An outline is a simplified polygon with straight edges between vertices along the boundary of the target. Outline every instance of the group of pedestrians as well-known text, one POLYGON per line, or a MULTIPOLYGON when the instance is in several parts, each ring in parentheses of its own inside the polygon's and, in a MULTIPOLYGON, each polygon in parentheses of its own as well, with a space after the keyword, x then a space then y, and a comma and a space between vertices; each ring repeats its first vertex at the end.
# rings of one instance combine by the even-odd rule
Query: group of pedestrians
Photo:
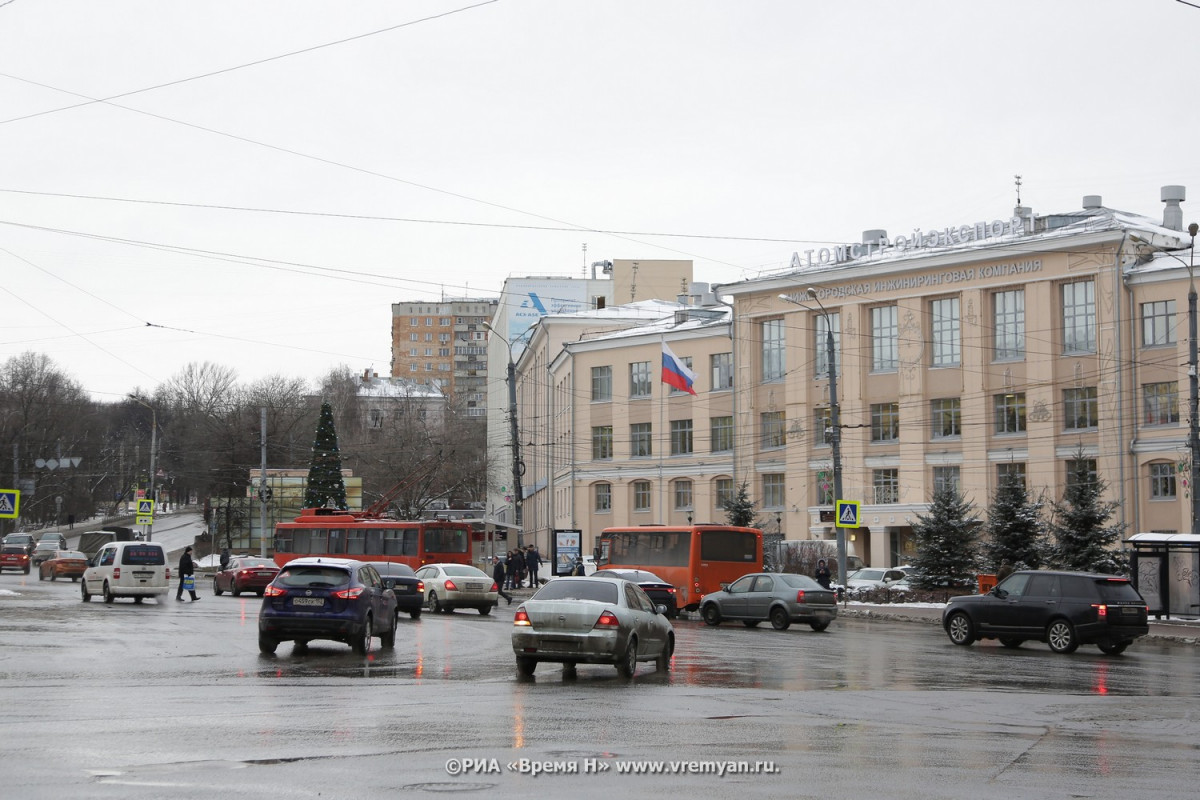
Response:
POLYGON ((493 577, 500 590, 501 595, 512 602, 506 590, 528 587, 536 589, 539 584, 539 569, 543 561, 535 545, 530 544, 525 549, 515 548, 507 552, 504 557, 494 556, 493 577))

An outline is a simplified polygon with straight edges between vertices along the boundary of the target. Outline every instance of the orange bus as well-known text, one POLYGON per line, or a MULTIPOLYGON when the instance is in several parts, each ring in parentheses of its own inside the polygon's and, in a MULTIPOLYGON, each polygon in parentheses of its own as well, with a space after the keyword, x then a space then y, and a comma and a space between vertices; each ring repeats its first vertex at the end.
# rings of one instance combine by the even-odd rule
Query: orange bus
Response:
POLYGON ((717 524, 695 524, 679 526, 649 525, 605 528, 598 537, 595 553, 597 569, 639 569, 652 572, 677 588, 679 608, 695 612, 702 596, 720 589, 722 583, 731 582, 746 574, 763 570, 763 543, 761 530, 717 524))
POLYGON ((408 521, 363 517, 358 513, 323 508, 319 509, 305 509, 293 521, 276 523, 274 538, 274 561, 282 567, 294 558, 305 556, 327 556, 368 561, 388 561, 404 563, 416 570, 426 563, 472 563, 473 529, 467 522, 444 520, 420 520, 408 521))

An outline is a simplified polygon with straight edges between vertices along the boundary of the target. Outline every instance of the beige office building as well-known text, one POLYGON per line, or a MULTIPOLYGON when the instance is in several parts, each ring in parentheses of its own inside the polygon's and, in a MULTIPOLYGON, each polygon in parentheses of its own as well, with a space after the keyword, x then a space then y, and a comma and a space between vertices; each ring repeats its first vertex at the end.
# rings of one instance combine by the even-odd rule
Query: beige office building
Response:
MULTIPOLYGON (((861 526, 848 532, 849 548, 874 567, 904 564, 913 554, 912 525, 940 484, 958 486, 982 514, 1003 475, 1020 475, 1033 494, 1059 499, 1076 458, 1105 480, 1128 532, 1191 530, 1188 454, 1187 291, 1190 236, 1182 230, 1182 187, 1163 187, 1164 217, 1154 219, 1105 208, 1098 196, 1084 197, 1083 210, 1039 216, 1019 206, 1012 216, 890 237, 884 231, 868 231, 860 244, 796 253, 789 269, 774 276, 718 287, 734 304, 734 398, 716 413, 734 413, 734 482, 747 481, 766 516, 780 515, 787 539, 835 538, 829 503, 832 498, 827 327, 834 333, 843 462, 843 499, 862 501, 861 526)), ((699 429, 708 424, 701 409, 694 416, 699 429)), ((698 470, 692 479, 703 484, 708 475, 698 470)))

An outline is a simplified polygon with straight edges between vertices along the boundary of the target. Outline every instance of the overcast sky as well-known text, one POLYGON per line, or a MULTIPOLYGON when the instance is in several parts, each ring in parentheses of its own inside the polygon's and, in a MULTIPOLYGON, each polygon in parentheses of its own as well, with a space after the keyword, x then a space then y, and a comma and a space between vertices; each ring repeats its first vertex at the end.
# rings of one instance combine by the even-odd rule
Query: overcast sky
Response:
POLYGON ((1009 217, 1016 200, 1014 174, 1023 175, 1022 200, 1038 213, 1078 209, 1083 194, 1100 194, 1106 206, 1161 217, 1160 186, 1183 183, 1194 197, 1183 205, 1185 222, 1200 218, 1200 126, 1193 97, 1200 72, 1200 9, 1174 0, 838 0, 591 0, 320 2, 248 0, 0 0, 0 362, 28 350, 44 353, 100 400, 115 400, 135 388, 151 390, 192 361, 229 365, 246 382, 277 372, 314 381, 336 365, 389 373, 391 303, 496 293, 508 275, 585 275, 585 263, 614 258, 691 258, 697 281, 731 282, 785 267, 796 250, 859 239, 864 229, 883 228, 891 234, 1009 217))

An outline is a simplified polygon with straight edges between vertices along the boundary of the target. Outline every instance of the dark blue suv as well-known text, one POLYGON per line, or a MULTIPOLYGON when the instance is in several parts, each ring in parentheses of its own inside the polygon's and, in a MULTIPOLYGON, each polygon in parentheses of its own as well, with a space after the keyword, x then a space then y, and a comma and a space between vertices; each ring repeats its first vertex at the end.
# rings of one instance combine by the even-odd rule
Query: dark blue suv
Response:
POLYGON ((296 650, 305 648, 310 640, 332 640, 349 644, 356 654, 365 655, 370 648, 372 637, 378 635, 384 648, 394 648, 397 628, 397 602, 393 591, 385 587, 377 571, 370 565, 354 560, 319 557, 306 557, 289 561, 265 590, 259 617, 259 650, 265 654, 273 654, 281 641, 293 641, 296 650))

